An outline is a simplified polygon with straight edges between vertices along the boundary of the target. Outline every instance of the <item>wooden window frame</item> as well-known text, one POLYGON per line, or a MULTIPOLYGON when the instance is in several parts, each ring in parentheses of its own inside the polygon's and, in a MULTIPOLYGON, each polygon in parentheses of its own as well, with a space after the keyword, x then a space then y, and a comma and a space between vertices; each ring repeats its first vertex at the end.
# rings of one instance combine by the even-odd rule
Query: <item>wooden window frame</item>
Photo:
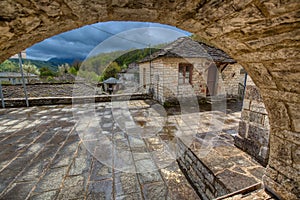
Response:
POLYGON ((178 84, 182 85, 184 84, 190 84, 192 85, 193 69, 193 65, 189 63, 180 63, 178 69, 178 84), (187 83, 185 81, 185 77, 187 69, 188 67, 189 69, 189 73, 190 71, 189 78, 189 82, 187 83), (183 74, 183 83, 179 83, 181 67, 183 70, 182 69, 183 74))

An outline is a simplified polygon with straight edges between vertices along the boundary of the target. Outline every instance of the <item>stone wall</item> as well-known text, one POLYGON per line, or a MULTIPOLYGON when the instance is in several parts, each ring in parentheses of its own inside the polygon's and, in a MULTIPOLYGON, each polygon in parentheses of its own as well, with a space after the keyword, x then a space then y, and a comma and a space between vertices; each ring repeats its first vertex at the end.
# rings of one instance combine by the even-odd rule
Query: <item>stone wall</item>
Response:
POLYGON ((237 63, 235 64, 230 64, 225 67, 221 74, 223 83, 225 88, 226 94, 227 97, 240 98, 243 96, 243 91, 245 76, 245 71, 241 65, 237 63))
POLYGON ((185 144, 178 140, 178 148, 180 153, 180 157, 178 159, 178 163, 181 169, 189 180, 202 200, 207 200, 222 196, 231 192, 225 187, 224 183, 220 182, 215 176, 213 172, 200 160, 194 155, 192 151, 185 146, 185 144))
MULTIPOLYGON (((182 58, 169 58, 165 57, 165 58, 156 59, 151 62, 151 76, 153 92, 153 97, 161 103, 168 102, 172 102, 177 100, 180 98, 196 98, 200 99, 206 97, 208 69, 212 62, 210 60, 199 58, 190 58, 186 59, 182 58), (192 84, 179 84, 178 79, 178 68, 180 63, 188 63, 193 65, 192 84)), ((216 95, 221 94, 226 94, 227 97, 241 97, 241 91, 239 91, 239 85, 243 86, 245 74, 244 75, 242 66, 238 64, 228 64, 222 72, 219 66, 216 82, 216 95)), ((140 80, 141 87, 145 86, 147 92, 150 88, 150 62, 140 64, 140 80), (143 70, 146 70, 146 84, 144 84, 143 77, 144 79, 143 70)))
POLYGON ((241 116, 241 120, 239 123, 239 129, 238 134, 235 138, 235 145, 251 155, 259 162, 264 166, 266 166, 268 162, 269 156, 269 128, 270 130, 268 115, 258 88, 255 85, 250 77, 248 77, 247 80, 245 94, 243 102, 243 108, 241 116))
MULTIPOLYGON (((200 99, 206 97, 206 91, 207 71, 208 67, 212 64, 212 61, 206 59, 200 58, 190 58, 186 59, 182 58, 169 58, 165 57, 165 58, 156 59, 151 62, 151 78, 149 74, 150 72, 150 63, 148 62, 140 64, 140 80, 141 88, 144 84, 143 80, 143 70, 146 69, 146 91, 150 90, 150 78, 152 81, 153 95, 154 99, 158 100, 159 102, 164 103, 165 101, 170 102, 185 98, 196 98, 200 99), (180 63, 188 63, 193 65, 192 84, 178 84, 178 68, 180 63)), ((239 77, 240 70, 239 72, 240 65, 230 65, 229 69, 226 71, 225 80, 217 84, 217 94, 225 94, 225 87, 229 88, 232 85, 236 84, 235 88, 238 88, 239 79, 233 79, 226 74, 236 73, 238 71, 237 77, 239 77)), ((219 72, 217 82, 222 79, 222 75, 219 72)), ((237 91, 233 90, 229 93, 237 95, 237 91)))
MULTIPOLYGON (((104 102, 118 101, 137 100, 145 100, 150 98, 151 97, 146 94, 134 93, 135 94, 115 95, 105 95, 89 96, 61 97, 36 97, 28 98, 29 106, 38 106, 49 105, 68 104, 83 104, 87 103, 104 102)), ((25 98, 15 98, 13 99, 9 99, 5 100, 5 107, 26 107, 26 103, 25 98)), ((1 105, 0 109, 3 106, 1 105)))
POLYGON ((180 139, 177 140, 178 150, 178 158, 177 160, 180 167, 191 184, 194 187, 198 194, 203 200, 214 199, 235 193, 244 194, 248 193, 261 187, 262 176, 265 170, 263 167, 256 162, 250 159, 250 156, 233 145, 231 136, 226 132, 213 133, 205 132, 203 133, 198 133, 192 143, 192 145, 188 145, 187 143, 180 139), (208 143, 206 142, 205 135, 215 135, 213 134, 219 135, 218 142, 219 144, 214 146, 205 156, 203 145, 207 147, 208 143))
POLYGON ((0 60, 2 61, 32 45, 51 36, 89 24, 107 21, 146 21, 157 22, 172 25, 186 30, 196 34, 205 41, 210 43, 223 50, 243 66, 259 89, 270 118, 270 151, 268 168, 265 178, 265 186, 271 191, 283 199, 300 199, 299 178, 300 163, 299 156, 300 136, 300 84, 299 80, 300 70, 299 66, 300 22, 299 12, 300 8, 299 0, 281 1, 276 0, 260 1, 255 0, 215 1, 198 1, 176 0, 165 1, 157 0, 131 0, 93 1, 71 0, 60 1, 56 0, 34 1, 30 0, 14 1, 5 0, 0 2, 2 10, 0 14, 0 60))
MULTIPOLYGON (((28 97, 71 97, 76 94, 73 94, 73 91, 76 91, 78 93, 75 95, 79 96, 79 91, 82 95, 86 96, 99 95, 103 94, 102 87, 95 87, 97 86, 91 84, 81 83, 77 82, 79 83, 42 83, 30 84, 26 84, 27 93, 28 97)), ((23 85, 19 84, 19 85, 2 85, 4 99, 17 98, 23 98, 25 97, 24 92, 23 85)))

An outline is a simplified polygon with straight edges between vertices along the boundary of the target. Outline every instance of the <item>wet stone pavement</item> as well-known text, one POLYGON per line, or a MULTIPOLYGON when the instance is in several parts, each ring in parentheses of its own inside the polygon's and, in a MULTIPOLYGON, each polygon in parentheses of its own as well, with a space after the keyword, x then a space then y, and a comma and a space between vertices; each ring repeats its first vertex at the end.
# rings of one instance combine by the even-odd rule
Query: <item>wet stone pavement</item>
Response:
MULTIPOLYGON (((213 130, 218 123, 225 122, 223 127, 227 135, 236 133, 240 112, 235 112, 226 116, 219 112, 206 112, 167 116, 167 114, 161 106, 151 101, 141 101, 99 103, 93 104, 83 104, 74 106, 68 105, 43 106, 37 107, 0 109, 0 199, 99 199, 200 199, 179 168, 176 159, 181 156, 178 146, 178 138, 186 144, 195 149, 195 137, 199 137, 199 133, 213 130)), ((227 142, 233 140, 226 138, 227 142)))
MULTIPOLYGON (((162 168, 156 165, 151 156, 151 146, 147 146, 142 140, 126 135, 112 120, 112 114, 111 103, 100 103, 96 105, 96 114, 101 121, 95 129, 91 126, 86 129, 87 133, 82 131, 73 116, 73 112, 84 113, 81 108, 85 109, 86 105, 82 105, 78 108, 74 108, 70 105, 43 106, 37 107, 1 109, 0 113, 0 199, 78 199, 198 199, 198 197, 179 169, 177 163, 173 160, 169 162, 162 168), (118 166, 118 157, 123 157, 116 152, 114 156, 110 155, 111 152, 101 152, 101 146, 105 146, 104 142, 98 143, 95 135, 103 136, 105 133, 116 147, 115 149, 130 152, 132 157, 126 166, 118 166), (95 151, 99 150, 98 154, 92 153, 91 144, 95 144, 95 151), (98 161, 107 156, 106 165, 98 161), (104 134, 96 134, 96 132, 104 132, 104 134), (97 154, 104 155, 97 158, 97 154), (135 171, 139 173, 127 173, 135 171)), ((138 113, 140 107, 146 108, 150 106, 141 100, 130 103, 134 111, 138 113)), ((93 123, 93 119, 88 121, 93 123)))

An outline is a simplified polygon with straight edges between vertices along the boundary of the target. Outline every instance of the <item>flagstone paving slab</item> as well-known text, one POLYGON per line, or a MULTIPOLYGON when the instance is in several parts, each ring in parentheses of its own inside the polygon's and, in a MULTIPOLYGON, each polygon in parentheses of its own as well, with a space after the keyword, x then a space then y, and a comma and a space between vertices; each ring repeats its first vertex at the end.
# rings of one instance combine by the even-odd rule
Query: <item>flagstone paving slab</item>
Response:
MULTIPOLYGON (((176 185, 169 187, 167 179, 163 178, 161 170, 158 170, 148 151, 147 145, 144 140, 127 135, 114 123, 110 103, 98 103, 97 116, 103 120, 99 126, 116 147, 116 151, 126 151, 131 157, 132 167, 146 171, 142 173, 128 173, 117 170, 100 162, 90 152, 83 140, 92 140, 96 138, 88 134, 81 138, 76 128, 76 121, 73 116, 74 107, 67 105, 45 106, 25 108, 9 108, 0 110, 0 199, 39 199, 43 200, 48 199, 154 199, 167 198, 171 199, 169 190, 176 185), (149 168, 155 171, 146 172, 149 168), (136 152, 133 156, 132 152, 136 152)), ((180 174, 183 179, 182 184, 177 184, 176 188, 181 187, 195 199, 199 198, 180 171, 175 161, 173 173, 180 174)), ((137 101, 130 104, 132 109, 149 108, 149 104, 142 101, 137 101)), ((114 162, 123 162, 122 158, 114 151, 114 162)), ((82 128, 88 132, 99 131, 98 127, 82 128)), ((97 142, 93 150, 97 151, 97 142)), ((79 110, 78 112, 86 113, 86 111, 79 110)))
MULTIPOLYGON (((87 103, 73 107, 69 105, 42 106, 38 107, 0 109, 0 199, 113 199, 200 199, 181 171, 176 161, 178 154, 177 140, 175 136, 182 136, 183 140, 191 145, 197 154, 199 143, 193 143, 196 133, 201 141, 201 133, 208 132, 221 121, 225 121, 224 131, 215 144, 229 143, 233 141, 228 135, 235 134, 240 115, 238 111, 226 116, 218 112, 201 112, 201 122, 197 121, 198 113, 186 115, 176 114, 166 116, 159 106, 153 106, 156 102, 148 101, 130 101, 127 105, 120 103, 119 105, 128 107, 115 108, 113 103, 108 102, 95 104, 95 108, 87 103), (215 116, 218 121, 211 120, 215 116)), ((216 156, 220 157, 219 161, 212 161, 223 168, 233 168, 232 162, 222 158, 214 149, 216 156)), ((234 153, 236 149, 219 148, 225 156, 234 153)), ((250 173, 255 177, 261 176, 261 171, 252 166, 250 173)), ((225 180, 233 171, 222 171, 225 180)), ((244 172, 242 168, 235 167, 235 172, 244 172)), ((247 163, 242 163, 243 167, 247 167, 247 163)), ((216 137, 212 134, 207 137, 216 137)))

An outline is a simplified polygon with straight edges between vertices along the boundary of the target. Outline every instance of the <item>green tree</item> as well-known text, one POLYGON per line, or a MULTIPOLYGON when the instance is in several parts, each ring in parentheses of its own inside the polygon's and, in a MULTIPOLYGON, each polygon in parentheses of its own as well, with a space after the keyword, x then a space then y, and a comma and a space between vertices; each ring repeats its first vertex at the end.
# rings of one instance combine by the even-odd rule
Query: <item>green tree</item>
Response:
POLYGON ((40 77, 47 77, 51 76, 52 77, 57 75, 55 72, 46 67, 42 67, 41 69, 40 67, 40 77))
POLYGON ((9 60, 5 60, 4 62, 0 64, 0 72, 18 72, 20 71, 19 66, 14 64, 14 63, 9 60))
POLYGON ((68 72, 70 68, 69 64, 65 63, 67 64, 63 64, 58 67, 58 74, 61 76, 65 75, 67 72, 68 74, 68 72))
POLYGON ((111 77, 117 78, 118 73, 121 71, 121 67, 115 62, 113 62, 106 68, 105 69, 101 75, 100 81, 106 80, 107 79, 111 77))
POLYGON ((37 66, 34 65, 29 62, 28 63, 24 63, 22 66, 25 76, 26 75, 32 74, 39 75, 40 73, 39 68, 38 70, 37 66))
POLYGON ((68 71, 68 73, 72 74, 73 75, 77 75, 78 72, 75 67, 70 67, 68 71))
POLYGON ((94 72, 87 71, 81 70, 79 70, 77 75, 85 79, 86 81, 96 83, 99 81, 99 76, 94 72))
POLYGON ((82 61, 76 59, 76 61, 75 59, 71 66, 77 71, 75 72, 78 72, 82 63, 82 61))

